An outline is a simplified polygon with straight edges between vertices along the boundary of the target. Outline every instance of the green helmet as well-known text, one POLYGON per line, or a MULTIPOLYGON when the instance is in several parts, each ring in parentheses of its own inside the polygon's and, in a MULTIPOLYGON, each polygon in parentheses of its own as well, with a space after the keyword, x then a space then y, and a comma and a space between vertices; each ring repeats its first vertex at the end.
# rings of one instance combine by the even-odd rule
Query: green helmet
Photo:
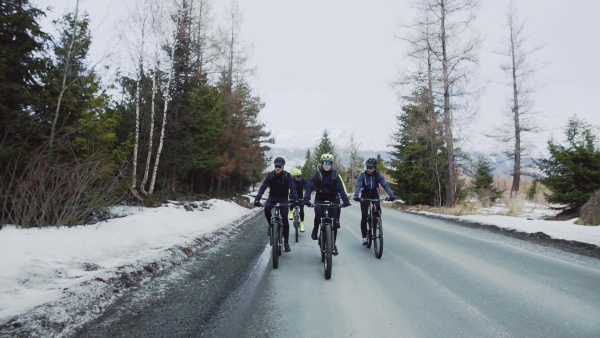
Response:
POLYGON ((302 174, 301 170, 296 168, 297 169, 293 169, 292 172, 292 176, 297 177, 302 175, 302 174))
POLYGON ((320 161, 323 162, 327 161, 329 162, 333 162, 334 160, 334 156, 332 154, 326 153, 322 155, 321 154, 320 161))

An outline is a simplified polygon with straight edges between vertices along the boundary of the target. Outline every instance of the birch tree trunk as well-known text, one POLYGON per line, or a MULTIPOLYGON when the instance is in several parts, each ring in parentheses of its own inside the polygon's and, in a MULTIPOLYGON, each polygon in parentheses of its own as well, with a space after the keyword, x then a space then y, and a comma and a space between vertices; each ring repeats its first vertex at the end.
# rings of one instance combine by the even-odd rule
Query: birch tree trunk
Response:
POLYGON ((136 94, 135 98, 136 102, 135 135, 133 157, 132 183, 131 187, 134 191, 137 187, 137 163, 139 144, 140 115, 140 84, 141 78, 136 83, 136 94))
POLYGON ((49 146, 49 155, 51 155, 53 151, 53 145, 56 131, 56 127, 58 119, 62 101, 65 92, 67 88, 67 79, 70 67, 71 56, 76 37, 79 2, 79 0, 77 0, 76 3, 74 18, 73 30, 65 62, 65 67, 61 87, 54 118, 51 129, 50 139, 49 146))
MULTIPOLYGON (((160 162, 160 158, 164 141, 164 139, 167 121, 167 115, 168 105, 170 98, 170 88, 174 70, 173 68, 174 60, 174 56, 177 39, 178 23, 175 28, 173 39, 173 43, 171 47, 171 51, 169 63, 169 74, 164 96, 163 115, 161 131, 156 157, 154 165, 150 187, 148 191, 149 195, 153 194, 155 185, 158 167, 160 162)), ((177 22, 179 22, 179 18, 181 13, 178 9, 177 14, 177 22)))

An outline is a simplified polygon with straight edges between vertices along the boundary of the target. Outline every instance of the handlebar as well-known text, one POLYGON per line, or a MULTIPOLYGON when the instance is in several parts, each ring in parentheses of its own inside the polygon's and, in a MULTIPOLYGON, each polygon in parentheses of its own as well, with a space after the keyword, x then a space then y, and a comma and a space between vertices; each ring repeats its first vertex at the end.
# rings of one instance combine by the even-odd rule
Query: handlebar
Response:
POLYGON ((307 207, 311 207, 320 206, 327 207, 342 208, 347 207, 342 204, 336 203, 332 203, 328 201, 327 201, 320 203, 316 203, 309 205, 307 205, 307 207))
POLYGON ((287 206, 290 204, 288 203, 282 203, 279 202, 275 203, 271 203, 267 204, 259 203, 261 204, 257 206, 259 207, 264 207, 268 206, 281 207, 287 206))
POLYGON ((361 201, 380 202, 378 201, 388 201, 389 199, 389 197, 387 197, 383 198, 374 199, 368 198, 357 198, 361 201))

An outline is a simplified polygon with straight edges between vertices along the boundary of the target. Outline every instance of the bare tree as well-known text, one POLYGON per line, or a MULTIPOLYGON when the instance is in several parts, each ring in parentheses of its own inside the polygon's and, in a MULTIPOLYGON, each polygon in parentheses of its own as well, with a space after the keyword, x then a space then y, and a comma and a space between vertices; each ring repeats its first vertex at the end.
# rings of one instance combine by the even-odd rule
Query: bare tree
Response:
POLYGON ((360 172, 364 167, 364 163, 365 159, 359 155, 359 147, 360 145, 356 143, 353 132, 350 136, 349 145, 348 144, 349 158, 348 169, 347 173, 349 177, 346 178, 346 181, 350 183, 352 186, 356 186, 356 181, 360 172))
MULTIPOLYGON (((456 202, 456 166, 454 144, 456 138, 455 129, 459 128, 459 112, 464 119, 470 113, 469 109, 477 97, 479 89, 475 80, 475 69, 478 64, 478 51, 481 45, 481 39, 474 29, 473 24, 479 0, 413 0, 411 5, 420 14, 412 24, 402 26, 408 32, 403 38, 412 47, 408 56, 418 61, 418 71, 411 74, 400 83, 417 83, 417 92, 425 88, 427 92, 428 109, 433 110, 438 106, 442 113, 443 134, 447 150, 448 161, 446 199, 446 206, 453 207, 456 202)), ((412 95, 416 89, 411 88, 412 95)))
POLYGON ((505 56, 508 60, 500 65, 502 69, 510 80, 501 84, 511 87, 511 109, 506 123, 498 128, 495 133, 490 135, 504 143, 512 143, 512 150, 505 151, 508 157, 514 159, 513 178, 510 194, 511 198, 518 195, 522 173, 521 159, 526 148, 526 144, 523 133, 534 133, 540 130, 535 120, 536 113, 530 110, 532 103, 528 97, 535 91, 535 86, 530 85, 530 77, 547 64, 543 62, 532 62, 529 57, 545 46, 541 45, 531 48, 526 48, 527 37, 524 33, 525 22, 519 21, 515 4, 511 0, 508 6, 505 25, 508 32, 507 36, 502 42, 503 48, 495 53, 505 56))
MULTIPOLYGON (((220 193, 223 180, 227 178, 239 164, 235 164, 241 147, 236 147, 231 142, 235 137, 236 131, 244 125, 245 121, 240 103, 240 97, 236 97, 236 88, 244 84, 244 77, 253 73, 253 69, 246 66, 250 52, 253 48, 252 44, 245 43, 241 37, 241 31, 243 20, 243 15, 236 0, 231 0, 224 13, 224 24, 218 28, 218 46, 220 54, 218 70, 220 74, 220 83, 227 112, 227 128, 222 137, 222 143, 220 151, 224 154, 221 160, 221 165, 215 168, 212 181, 216 181, 216 194, 220 193)), ((211 182, 210 193, 214 190, 211 182)))
POLYGON ((190 10, 192 14, 191 22, 194 27, 191 31, 193 40, 195 44, 195 49, 197 69, 196 76, 204 76, 216 73, 215 64, 219 57, 217 42, 212 33, 211 35, 214 20, 212 13, 212 5, 210 0, 190 0, 190 10))

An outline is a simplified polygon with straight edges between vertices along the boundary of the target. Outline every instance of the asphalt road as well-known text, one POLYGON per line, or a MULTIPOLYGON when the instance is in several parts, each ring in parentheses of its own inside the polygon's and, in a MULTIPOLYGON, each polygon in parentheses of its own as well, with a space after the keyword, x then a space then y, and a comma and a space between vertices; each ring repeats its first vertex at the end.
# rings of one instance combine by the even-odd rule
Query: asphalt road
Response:
POLYGON ((263 213, 242 227, 238 233, 174 275, 166 277, 142 295, 130 296, 95 323, 81 332, 82 337, 118 336, 123 337, 363 337, 367 336, 392 337, 600 337, 600 260, 488 231, 384 208, 383 221, 385 238, 383 258, 377 260, 372 250, 361 246, 359 225, 360 209, 355 205, 342 211, 342 226, 338 238, 339 256, 334 258, 332 279, 325 280, 316 241, 310 239, 310 225, 313 216, 312 209, 307 209, 307 232, 303 233, 298 243, 291 243, 292 252, 281 255, 278 269, 272 269, 263 213))

